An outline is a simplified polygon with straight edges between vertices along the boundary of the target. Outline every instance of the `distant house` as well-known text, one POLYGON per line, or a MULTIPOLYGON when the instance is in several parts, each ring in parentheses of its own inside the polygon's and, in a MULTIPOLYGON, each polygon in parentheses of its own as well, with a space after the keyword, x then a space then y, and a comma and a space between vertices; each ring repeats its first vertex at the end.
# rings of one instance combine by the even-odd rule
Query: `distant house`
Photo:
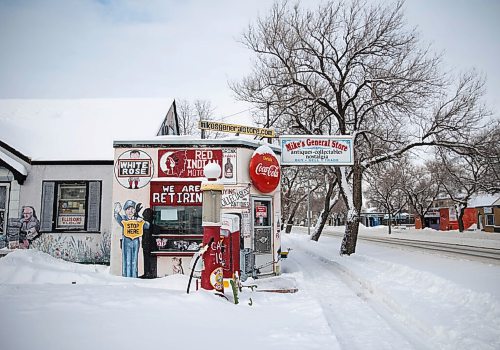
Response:
POLYGON ((469 206, 475 208, 477 212, 477 228, 487 232, 500 232, 500 195, 482 195, 478 196, 471 201, 469 206))
POLYGON ((369 227, 373 227, 378 226, 383 224, 384 217, 384 213, 376 208, 371 207, 373 208, 362 208, 361 211, 360 218, 361 216, 360 221, 364 226, 369 227))
MULTIPOLYGON (((500 212, 497 213, 500 207, 500 196, 496 196, 484 194, 479 194, 472 197, 468 202, 468 206, 464 209, 463 221, 465 229, 480 229, 487 232, 500 232, 500 212)), ((439 230, 445 231, 458 229, 458 215, 454 206, 454 202, 449 198, 439 198, 433 204, 433 208, 430 209, 425 216, 425 226, 439 230)), ((416 228, 421 228, 422 226, 419 218, 416 218, 416 228)))
POLYGON ((175 102, 171 99, 87 99, 83 100, 0 100, 0 248, 25 248, 34 247, 58 257, 77 262, 109 262, 110 235, 112 216, 112 190, 114 150, 113 141, 117 139, 143 139, 163 135, 179 135, 179 130, 175 102))

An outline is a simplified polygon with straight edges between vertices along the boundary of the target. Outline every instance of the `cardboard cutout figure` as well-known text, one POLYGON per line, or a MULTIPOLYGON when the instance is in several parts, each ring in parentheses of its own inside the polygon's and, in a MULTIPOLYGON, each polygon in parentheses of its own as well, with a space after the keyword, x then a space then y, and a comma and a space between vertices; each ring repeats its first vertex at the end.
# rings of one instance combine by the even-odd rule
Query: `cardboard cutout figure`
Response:
POLYGON ((143 228, 149 229, 149 223, 144 221, 139 215, 139 213, 142 207, 141 203, 137 204, 132 200, 127 200, 123 206, 123 215, 121 203, 116 202, 114 208, 114 215, 115 219, 122 228, 122 276, 138 278, 138 254, 140 242, 140 238, 143 234, 143 228))

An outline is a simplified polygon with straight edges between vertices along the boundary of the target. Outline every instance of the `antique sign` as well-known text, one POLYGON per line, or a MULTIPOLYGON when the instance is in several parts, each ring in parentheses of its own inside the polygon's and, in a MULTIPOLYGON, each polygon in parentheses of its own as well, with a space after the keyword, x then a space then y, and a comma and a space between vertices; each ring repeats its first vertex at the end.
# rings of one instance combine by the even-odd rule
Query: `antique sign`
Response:
POLYGON ((254 127, 241 125, 231 124, 203 120, 199 122, 199 128, 202 129, 223 132, 233 133, 237 133, 261 136, 271 138, 275 138, 275 131, 271 129, 254 127))
POLYGON ((115 168, 115 177, 122 186, 129 189, 138 189, 147 185, 153 176, 153 165, 152 160, 147 153, 142 151, 132 149, 134 150, 127 151, 121 154, 116 161, 115 168))
POLYGON ((352 165, 354 161, 353 146, 353 137, 348 135, 336 136, 322 135, 318 136, 314 135, 288 135, 280 137, 281 153, 281 165, 352 165))
POLYGON ((150 189, 151 199, 150 197, 151 206, 200 206, 202 202, 201 181, 191 181, 189 182, 185 181, 183 182, 152 182, 150 189))
POLYGON ((278 186, 280 182, 280 165, 274 153, 269 147, 264 145, 256 149, 250 161, 250 178, 254 186, 262 193, 269 193, 275 190, 278 186))
POLYGON ((250 186, 225 186, 222 193, 222 197, 221 206, 224 208, 248 208, 250 204, 250 186))
POLYGON ((144 221, 130 220, 124 220, 122 221, 123 227, 123 235, 131 239, 135 239, 140 237, 143 235, 143 231, 144 221))
POLYGON ((223 153, 221 149, 167 149, 169 150, 161 149, 158 152, 158 160, 159 168, 158 173, 159 177, 176 178, 200 178, 204 177, 204 167, 209 163, 217 163, 222 168, 223 153))

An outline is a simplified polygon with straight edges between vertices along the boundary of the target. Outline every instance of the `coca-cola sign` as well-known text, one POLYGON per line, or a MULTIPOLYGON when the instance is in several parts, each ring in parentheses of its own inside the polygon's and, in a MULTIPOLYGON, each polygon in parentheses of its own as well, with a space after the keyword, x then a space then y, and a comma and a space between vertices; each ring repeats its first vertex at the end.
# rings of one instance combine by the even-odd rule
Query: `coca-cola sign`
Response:
POLYGON ((262 193, 269 193, 273 191, 278 187, 280 180, 280 168, 278 160, 272 150, 267 146, 260 146, 254 153, 250 161, 250 178, 254 186, 262 193))

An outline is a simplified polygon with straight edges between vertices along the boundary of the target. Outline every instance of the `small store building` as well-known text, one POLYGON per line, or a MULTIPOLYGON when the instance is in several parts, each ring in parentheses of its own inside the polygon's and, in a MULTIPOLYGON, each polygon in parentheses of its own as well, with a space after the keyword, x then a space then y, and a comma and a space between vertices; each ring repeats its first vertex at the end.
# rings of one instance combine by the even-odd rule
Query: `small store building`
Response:
POLYGON ((219 181, 224 185, 221 202, 222 222, 222 231, 227 232, 226 236, 233 234, 230 240, 221 241, 222 246, 221 263, 224 270, 238 266, 244 276, 255 276, 275 275, 280 273, 280 266, 277 258, 280 250, 280 181, 279 148, 263 142, 239 137, 212 140, 191 138, 186 136, 155 137, 140 141, 114 141, 114 169, 112 203, 113 221, 111 229, 111 273, 124 276, 152 278, 175 274, 189 274, 191 261, 201 247, 203 235, 201 183, 204 179, 204 167, 209 163, 218 163, 222 170, 219 181))

